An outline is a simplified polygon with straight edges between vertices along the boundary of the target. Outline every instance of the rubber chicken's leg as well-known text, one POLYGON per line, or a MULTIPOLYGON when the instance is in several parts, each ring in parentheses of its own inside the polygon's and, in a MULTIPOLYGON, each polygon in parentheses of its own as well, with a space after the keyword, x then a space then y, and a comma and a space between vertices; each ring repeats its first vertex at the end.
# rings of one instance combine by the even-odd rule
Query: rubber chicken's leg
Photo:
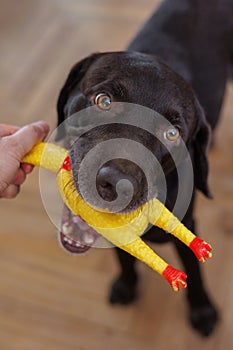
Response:
POLYGON ((211 254, 212 248, 208 243, 197 237, 180 222, 171 212, 156 199, 153 199, 150 204, 150 215, 149 219, 152 224, 159 227, 175 236, 176 237, 190 248, 194 253, 200 262, 205 262, 206 259, 212 257, 212 252, 211 254), (157 211, 159 206, 162 206, 161 210, 161 214, 158 219, 159 220, 154 221, 153 213, 157 211))

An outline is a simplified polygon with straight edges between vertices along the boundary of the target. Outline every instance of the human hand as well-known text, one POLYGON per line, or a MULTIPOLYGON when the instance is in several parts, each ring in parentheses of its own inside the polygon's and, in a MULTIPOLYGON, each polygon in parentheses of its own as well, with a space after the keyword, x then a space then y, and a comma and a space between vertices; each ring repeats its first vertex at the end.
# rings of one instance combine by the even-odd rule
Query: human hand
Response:
POLYGON ((27 175, 33 170, 33 166, 25 163, 21 163, 22 158, 31 150, 33 146, 45 138, 49 130, 49 126, 43 121, 39 121, 20 128, 12 125, 0 124, 0 197, 7 198, 14 198, 19 193, 20 187, 25 180, 27 175))

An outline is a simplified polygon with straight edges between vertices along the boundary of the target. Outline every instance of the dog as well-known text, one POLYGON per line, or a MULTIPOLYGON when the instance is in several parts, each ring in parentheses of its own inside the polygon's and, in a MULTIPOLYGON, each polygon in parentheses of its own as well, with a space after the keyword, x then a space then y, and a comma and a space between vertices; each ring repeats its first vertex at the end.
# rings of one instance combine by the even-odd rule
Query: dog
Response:
MULTIPOLYGON (((189 205, 182 221, 191 231, 196 233, 193 211, 197 189, 207 197, 212 198, 208 185, 208 162, 207 153, 211 131, 213 132, 218 122, 226 85, 233 62, 233 22, 232 18, 233 0, 213 0, 209 1, 195 0, 165 0, 141 29, 125 51, 119 52, 94 53, 74 65, 59 95, 57 106, 59 124, 76 113, 91 106, 97 106, 104 110, 114 109, 114 102, 132 103, 150 108, 166 118, 175 127, 168 131, 176 140, 167 139, 166 143, 177 142, 176 137, 182 137, 191 157, 194 174, 194 187, 189 205)), ((174 167, 169 160, 167 148, 159 146, 147 131, 139 132, 137 128, 132 128, 115 123, 86 131, 75 142, 71 142, 71 135, 76 126, 60 127, 57 139, 65 136, 66 144, 71 145, 71 159, 74 179, 78 192, 79 188, 77 172, 80 163, 90 149, 99 143, 116 137, 129 138, 141 143, 153 153, 159 161, 166 176, 168 197, 165 204, 172 210, 176 201, 177 189, 177 176, 174 167)), ((146 233, 142 238, 156 243, 173 242, 181 259, 188 277, 187 299, 189 308, 189 320, 193 328, 204 336, 209 336, 214 330, 219 318, 217 309, 206 290, 198 263, 193 253, 185 246, 172 236, 153 226, 146 233)), ((146 180, 143 174, 135 164, 123 159, 115 159, 107 162, 98 172, 96 182, 98 192, 103 199, 110 202, 116 199, 116 183, 124 177, 134 184, 133 199, 124 212, 130 212, 146 201, 146 180)), ((119 248, 115 248, 121 269, 120 275, 113 282, 109 297, 111 303, 128 304, 134 301, 137 295, 137 286, 138 276, 135 266, 135 258, 119 248)), ((86 250, 85 244, 75 247, 69 247, 69 240, 64 240, 65 235, 63 232, 63 244, 70 252, 79 253, 86 250)))

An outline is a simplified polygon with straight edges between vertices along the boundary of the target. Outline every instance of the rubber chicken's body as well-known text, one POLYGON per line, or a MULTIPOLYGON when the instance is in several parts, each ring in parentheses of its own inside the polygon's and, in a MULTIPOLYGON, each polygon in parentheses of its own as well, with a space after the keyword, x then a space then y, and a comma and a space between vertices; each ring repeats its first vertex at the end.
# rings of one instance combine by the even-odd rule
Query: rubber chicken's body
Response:
POLYGON ((147 227, 149 223, 159 227, 175 236, 190 248, 201 262, 212 256, 210 245, 197 237, 190 231, 156 198, 145 204, 133 212, 125 214, 106 212, 100 211, 85 202, 76 190, 72 176, 70 160, 67 149, 48 143, 40 143, 32 149, 32 151, 21 161, 45 168, 53 172, 57 172, 57 182, 59 190, 63 200, 69 209, 76 215, 78 215, 100 234, 112 243, 139 259, 161 275, 166 278, 174 290, 178 291, 179 287, 186 288, 186 274, 176 269, 169 265, 154 252, 140 237, 147 227))

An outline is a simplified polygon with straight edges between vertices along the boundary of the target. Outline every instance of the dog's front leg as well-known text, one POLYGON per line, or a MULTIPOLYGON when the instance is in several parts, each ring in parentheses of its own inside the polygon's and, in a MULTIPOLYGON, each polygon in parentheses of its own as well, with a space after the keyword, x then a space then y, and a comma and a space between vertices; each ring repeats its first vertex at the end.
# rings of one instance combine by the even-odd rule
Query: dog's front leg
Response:
POLYGON ((137 273, 135 267, 135 258, 131 255, 127 253, 119 248, 114 248, 117 255, 121 270, 120 274, 114 281, 110 290, 109 301, 113 304, 129 304, 134 301, 136 297, 137 287, 137 273))

